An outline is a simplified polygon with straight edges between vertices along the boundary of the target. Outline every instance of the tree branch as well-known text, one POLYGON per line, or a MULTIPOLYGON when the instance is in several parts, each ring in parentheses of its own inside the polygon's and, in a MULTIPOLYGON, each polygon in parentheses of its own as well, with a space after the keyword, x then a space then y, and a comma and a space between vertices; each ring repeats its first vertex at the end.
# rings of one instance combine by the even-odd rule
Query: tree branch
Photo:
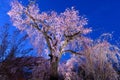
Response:
MULTIPOLYGON (((50 51, 51 56, 52 54, 52 48, 49 40, 50 38, 47 34, 45 30, 43 31, 41 30, 36 22, 37 21, 33 18, 35 17, 33 17, 29 14, 26 12, 26 16, 27 15, 33 20, 35 28, 41 32, 42 32, 42 33, 44 36, 47 43, 48 47, 50 51)), ((44 24, 44 22, 40 20, 39 20, 42 25, 48 27, 50 27, 48 25, 44 24)))
POLYGON ((68 35, 64 34, 66 38, 74 38, 72 37, 76 36, 82 32, 79 31, 77 32, 72 35, 68 35))
POLYGON ((82 53, 71 50, 64 50, 63 53, 68 52, 69 52, 76 55, 84 55, 82 53))
MULTIPOLYGON (((73 35, 66 35, 66 34, 63 35, 66 37, 66 39, 64 43, 61 47, 60 49, 61 55, 63 52, 62 52, 62 49, 64 49, 66 45, 69 43, 70 40, 72 40, 74 36, 74 37, 80 34, 81 32, 79 31, 73 34, 73 35)), ((75 53, 72 51, 69 50, 69 52, 75 53)), ((75 52, 76 53, 76 52, 75 52)))

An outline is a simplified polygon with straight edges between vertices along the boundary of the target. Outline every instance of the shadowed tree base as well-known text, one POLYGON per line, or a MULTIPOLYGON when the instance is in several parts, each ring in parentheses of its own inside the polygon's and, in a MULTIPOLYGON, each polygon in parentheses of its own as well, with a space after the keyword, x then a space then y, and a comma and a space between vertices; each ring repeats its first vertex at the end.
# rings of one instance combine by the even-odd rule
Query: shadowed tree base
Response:
POLYGON ((58 80, 58 76, 50 76, 50 80, 58 80))

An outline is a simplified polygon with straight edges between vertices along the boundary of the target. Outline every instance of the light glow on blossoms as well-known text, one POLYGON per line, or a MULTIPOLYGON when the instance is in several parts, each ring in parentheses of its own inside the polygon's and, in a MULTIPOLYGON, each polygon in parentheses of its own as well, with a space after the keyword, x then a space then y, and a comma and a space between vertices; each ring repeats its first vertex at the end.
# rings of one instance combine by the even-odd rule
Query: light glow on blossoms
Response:
MULTIPOLYGON (((104 37, 104 38, 96 40, 97 41, 92 40, 85 35, 89 34, 93 30, 91 28, 87 28, 85 27, 88 23, 88 19, 84 17, 79 15, 79 11, 74 9, 73 7, 71 8, 66 8, 64 12, 58 13, 56 11, 42 12, 40 11, 39 7, 35 3, 31 3, 26 7, 20 3, 16 0, 11 3, 11 9, 8 13, 12 21, 14 26, 16 26, 19 30, 26 31, 29 36, 31 42, 35 48, 41 56, 43 55, 47 55, 49 66, 47 65, 45 69, 46 64, 41 64, 35 67, 34 74, 35 78, 36 73, 41 79, 41 75, 43 75, 47 73, 46 68, 49 67, 49 69, 50 80, 54 80, 58 80, 58 72, 60 75, 61 73, 64 78, 64 80, 84 80, 88 79, 93 80, 117 80, 118 75, 117 74, 112 65, 111 60, 115 61, 117 64, 118 62, 116 55, 116 54, 120 52, 115 48, 116 47, 112 45, 105 39, 108 39, 108 35, 112 36, 108 34, 104 34, 100 37, 104 37), (66 63, 60 64, 60 60, 63 54, 66 54, 64 53, 69 53, 74 54, 66 63), (75 72, 76 64, 77 63, 78 72, 75 72), (42 66, 43 68, 44 66, 43 73, 39 74, 42 70, 42 66), (72 77, 75 76, 77 77, 72 77)), ((49 80, 49 79, 45 79, 48 80, 49 80)))
POLYGON ((62 13, 58 13, 54 11, 48 12, 50 13, 44 12, 40 12, 40 11, 37 5, 33 4, 28 5, 28 7, 26 7, 21 4, 17 1, 15 1, 11 3, 11 7, 12 7, 8 14, 10 16, 14 26, 21 30, 25 30, 27 32, 31 39, 32 44, 38 49, 38 50, 40 54, 43 50, 43 46, 46 44, 48 45, 48 49, 53 50, 55 54, 55 55, 59 56, 66 47, 70 42, 72 45, 74 41, 74 43, 78 42, 78 39, 80 42, 80 36, 82 36, 82 34, 87 34, 92 31, 90 28, 84 28, 85 25, 87 25, 87 19, 81 16, 79 16, 79 12, 72 7, 71 9, 67 9, 63 12, 62 13), (45 40, 48 39, 47 41, 45 40))

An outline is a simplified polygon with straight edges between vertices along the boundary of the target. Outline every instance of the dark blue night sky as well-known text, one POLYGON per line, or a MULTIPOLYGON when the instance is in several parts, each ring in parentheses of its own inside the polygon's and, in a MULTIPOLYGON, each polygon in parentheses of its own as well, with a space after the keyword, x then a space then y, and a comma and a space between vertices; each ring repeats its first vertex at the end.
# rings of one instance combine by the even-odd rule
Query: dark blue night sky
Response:
MULTIPOLYGON (((120 27, 120 0, 36 0, 40 7, 41 11, 49 11, 54 10, 58 12, 62 12, 67 8, 71 8, 72 6, 76 7, 74 8, 80 11, 80 15, 82 15, 89 19, 88 24, 87 28, 88 27, 92 27, 93 31, 93 33, 89 36, 93 36, 91 37, 95 38, 99 36, 104 32, 114 32, 114 34, 113 35, 116 40, 119 39, 120 33, 119 35, 120 27)), ((12 0, 0 0, 0 26, 4 25, 6 23, 10 23, 10 19, 8 15, 7 14, 8 10, 9 12, 10 6, 10 1, 14 1, 12 0)), ((26 1, 28 0, 20 0, 23 1, 21 2, 25 4, 27 3, 26 1)))

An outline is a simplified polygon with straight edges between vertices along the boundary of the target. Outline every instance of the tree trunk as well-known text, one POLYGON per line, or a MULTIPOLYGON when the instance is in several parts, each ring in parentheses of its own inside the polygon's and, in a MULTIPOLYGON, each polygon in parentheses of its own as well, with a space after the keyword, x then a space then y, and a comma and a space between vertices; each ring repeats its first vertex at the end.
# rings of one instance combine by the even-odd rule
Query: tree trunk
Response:
POLYGON ((51 56, 50 66, 51 64, 50 71, 50 80, 58 80, 58 57, 54 56, 51 56))

